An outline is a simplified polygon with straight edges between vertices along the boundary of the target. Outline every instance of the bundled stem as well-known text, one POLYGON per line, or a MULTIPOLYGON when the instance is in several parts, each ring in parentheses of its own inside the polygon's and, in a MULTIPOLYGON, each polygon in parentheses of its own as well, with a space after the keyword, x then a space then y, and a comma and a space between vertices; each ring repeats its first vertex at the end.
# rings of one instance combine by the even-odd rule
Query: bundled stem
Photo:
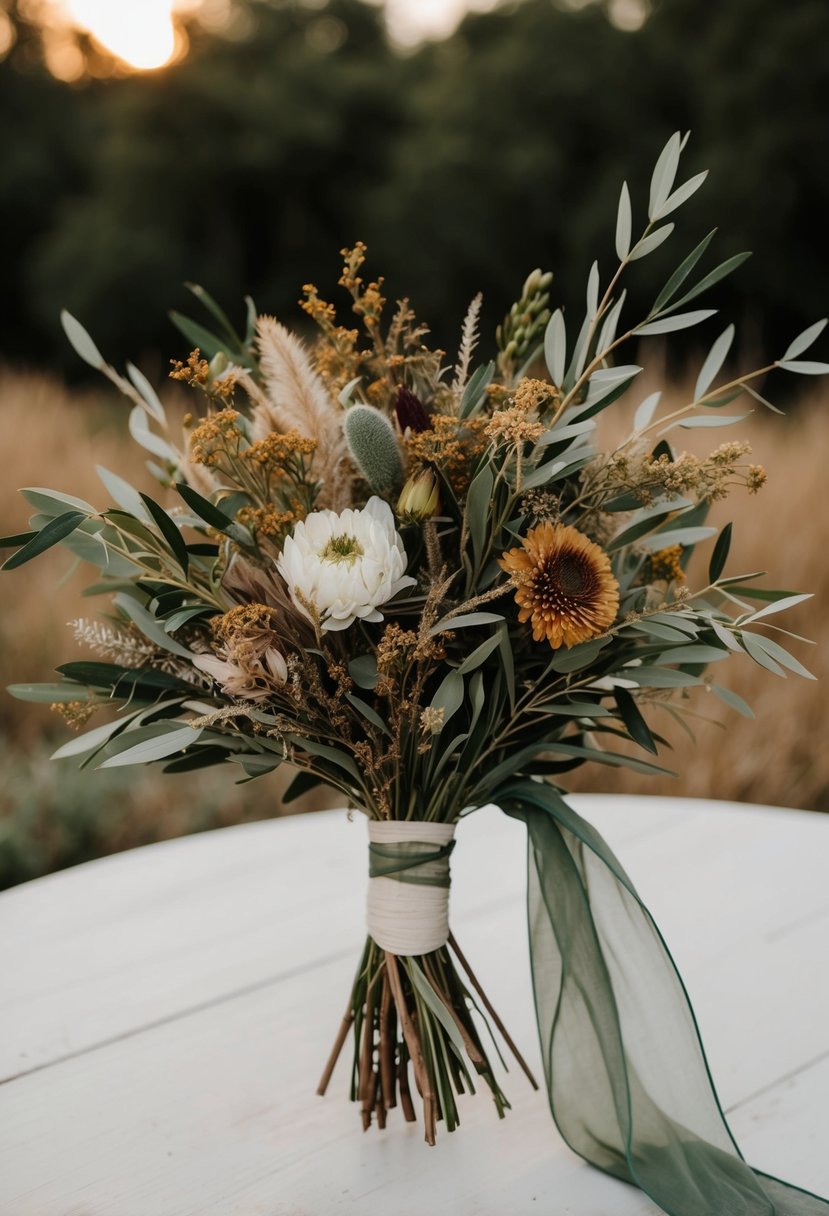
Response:
MULTIPOLYGON (((359 1101, 364 1131, 368 1129, 375 1117, 381 1130, 385 1125, 387 1112, 399 1106, 407 1123, 417 1120, 409 1082, 409 1064, 422 1102, 425 1141, 434 1146, 440 1120, 450 1132, 460 1124, 456 1096, 474 1090, 471 1071, 484 1080, 490 1091, 500 1118, 510 1106, 495 1077, 472 1014, 474 1002, 447 947, 419 956, 399 956, 380 948, 369 937, 353 985, 350 1001, 316 1092, 324 1094, 348 1034, 353 1029, 355 1054, 352 1077, 352 1100, 359 1101)), ((494 1010, 453 936, 448 943, 481 1003, 535 1089, 538 1084, 494 1010)))

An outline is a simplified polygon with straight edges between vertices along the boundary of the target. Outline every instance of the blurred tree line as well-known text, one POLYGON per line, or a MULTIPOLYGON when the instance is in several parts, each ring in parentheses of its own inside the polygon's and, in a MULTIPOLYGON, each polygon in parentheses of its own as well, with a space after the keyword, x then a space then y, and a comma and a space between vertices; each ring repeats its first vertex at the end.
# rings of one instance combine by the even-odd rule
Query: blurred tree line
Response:
POLYGON ((333 293, 341 246, 360 238, 370 245, 370 272, 385 274, 390 295, 405 292, 450 351, 468 299, 481 288, 492 327, 533 265, 555 270, 555 301, 579 307, 589 262, 611 267, 616 200, 623 177, 631 183, 635 218, 643 220, 653 159, 673 129, 693 130, 684 168, 713 170, 667 250, 668 269, 711 227, 722 225, 712 258, 751 248, 760 251, 719 294, 723 306, 742 318, 751 342, 767 341, 767 329, 784 329, 774 348, 826 310, 818 254, 829 196, 825 135, 829 86, 829 7, 824 0, 653 1, 649 18, 633 33, 614 26, 602 1, 581 6, 534 0, 466 18, 454 36, 405 55, 388 45, 380 11, 355 0, 317 0, 307 5, 277 0, 237 0, 231 22, 221 34, 189 25, 190 52, 181 63, 155 74, 86 79, 69 86, 52 78, 38 50, 38 35, 15 0, 4 1, 18 38, 0 66, 0 128, 4 153, 0 187, 0 237, 5 321, 0 332, 0 355, 8 361, 78 367, 56 324, 62 305, 81 317, 110 358, 180 354, 182 343, 165 316, 169 306, 193 311, 181 284, 194 279, 232 309, 250 291, 259 307, 296 324, 298 290, 309 279, 333 293))

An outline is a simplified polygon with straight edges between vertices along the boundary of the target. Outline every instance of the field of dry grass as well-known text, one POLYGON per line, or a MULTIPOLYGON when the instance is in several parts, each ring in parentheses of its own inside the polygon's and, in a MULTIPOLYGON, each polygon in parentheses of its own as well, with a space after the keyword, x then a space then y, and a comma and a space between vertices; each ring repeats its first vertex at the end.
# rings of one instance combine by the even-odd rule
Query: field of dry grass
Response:
MULTIPOLYGON (((796 655, 820 678, 815 682, 779 678, 738 657, 716 675, 753 705, 757 720, 750 723, 702 692, 693 704, 700 716, 694 745, 659 709, 652 711, 652 726, 665 732, 674 746, 661 759, 679 778, 650 778, 618 770, 582 769, 570 778, 570 788, 699 796, 829 810, 829 752, 823 748, 824 725, 829 719, 829 639, 825 622, 829 593, 829 567, 824 558, 824 469, 829 467, 829 424, 826 395, 815 390, 788 419, 759 413, 734 430, 752 440, 755 460, 767 466, 770 482, 757 498, 739 492, 716 508, 717 521, 735 521, 730 571, 769 570, 769 584, 814 592, 816 597, 791 613, 787 626, 819 642, 817 648, 795 643, 796 655)), ((191 830, 278 813, 281 782, 273 778, 240 786, 224 771, 171 779, 147 771, 114 781, 92 772, 69 777, 70 760, 50 766, 44 757, 66 731, 47 709, 17 702, 0 692, 0 729, 7 779, 0 788, 0 849, 29 855, 22 877, 95 854, 191 830), (62 802, 70 792, 74 810, 69 824, 62 802)), ((107 393, 76 393, 41 375, 0 374, 0 404, 5 442, 0 449, 0 524, 5 534, 25 530, 29 512, 16 487, 44 484, 102 503, 105 495, 93 469, 99 463, 157 494, 138 448, 127 438, 125 409, 107 393)), ((89 577, 71 571, 69 557, 60 549, 21 570, 1 576, 0 685, 49 678, 56 664, 75 657, 75 644, 65 622, 94 608, 79 593, 89 577)), ((694 449, 717 446, 724 432, 686 432, 694 449)))

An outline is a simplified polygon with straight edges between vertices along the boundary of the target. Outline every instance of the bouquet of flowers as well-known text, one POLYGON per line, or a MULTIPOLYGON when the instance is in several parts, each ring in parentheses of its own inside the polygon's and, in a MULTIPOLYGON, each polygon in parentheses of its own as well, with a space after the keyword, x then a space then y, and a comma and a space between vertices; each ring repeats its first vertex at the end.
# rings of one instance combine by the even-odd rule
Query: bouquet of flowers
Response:
POLYGON ((690 400, 665 410, 656 391, 637 404, 629 436, 609 450, 596 445, 597 417, 635 386, 643 368, 619 358, 622 349, 705 322, 715 309, 689 306, 743 262, 743 253, 701 272, 713 232, 684 257, 643 318, 626 317, 625 275, 674 234, 673 215, 703 183, 705 173, 675 185, 684 140, 675 133, 656 162, 642 234, 635 237, 629 188, 622 187, 614 235, 619 264, 605 279, 594 262, 577 326, 551 307, 552 274, 532 271, 496 335, 494 358, 477 361, 480 296, 469 306, 454 359, 433 348, 406 299, 389 309, 380 280, 363 279, 364 246, 345 250, 341 279, 356 320, 344 325, 314 286, 305 286, 302 307, 319 331, 313 346, 249 303, 244 336, 201 288, 194 289, 218 329, 173 316, 193 350, 170 374, 192 390, 195 406, 177 439, 155 390, 134 365, 125 379, 107 365, 81 324, 65 313, 64 327, 78 354, 117 385, 132 404, 128 425, 165 493, 161 502, 101 469, 111 506, 104 510, 52 489, 23 490, 36 512, 28 534, 6 538, 11 570, 58 543, 100 571, 91 593, 109 600, 103 619, 74 621, 75 635, 93 656, 61 666, 59 683, 15 687, 14 695, 52 702, 74 726, 94 725, 55 753, 102 767, 156 762, 176 773, 229 761, 246 781, 286 765, 295 771, 285 802, 319 785, 331 786, 368 819, 369 848, 368 937, 321 1091, 349 1034, 355 1043, 350 1087, 366 1128, 396 1106, 412 1121, 419 1093, 426 1142, 458 1126, 457 1094, 482 1083, 502 1116, 507 1108, 482 1032, 494 1023, 529 1074, 448 926, 449 861, 460 816, 493 801, 528 825, 531 948, 545 1079, 555 1119, 569 1144, 594 1164, 640 1185, 670 1212, 768 1211, 770 1195, 797 1212, 826 1211, 823 1202, 749 1169, 736 1152, 711 1084, 684 990, 664 944, 623 869, 599 836, 570 808, 557 784, 562 773, 586 762, 663 772, 652 758, 663 741, 647 720, 654 702, 680 718, 693 688, 705 688, 741 714, 749 707, 705 672, 715 662, 740 653, 773 672, 809 674, 783 646, 772 616, 804 598, 758 586, 756 573, 725 574, 731 531, 709 525, 709 507, 737 487, 754 494, 766 478, 742 441, 721 442, 704 459, 676 448, 683 430, 739 422, 725 407, 743 395, 769 406, 754 384, 772 368, 817 375, 829 366, 801 359, 826 322, 813 324, 769 367, 723 377, 735 327, 723 329, 704 358, 690 400), (708 576, 691 585, 687 564, 698 545, 709 545, 708 576))

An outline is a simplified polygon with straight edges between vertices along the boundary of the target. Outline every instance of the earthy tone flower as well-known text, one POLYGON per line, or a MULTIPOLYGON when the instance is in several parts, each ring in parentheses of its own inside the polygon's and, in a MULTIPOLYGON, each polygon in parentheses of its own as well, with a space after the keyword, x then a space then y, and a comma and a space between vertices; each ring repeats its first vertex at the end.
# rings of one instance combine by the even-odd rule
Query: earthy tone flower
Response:
POLYGON ((681 565, 683 550, 682 546, 677 544, 658 551, 652 554, 648 562, 650 577, 654 580, 679 581, 684 580, 685 575, 681 565))
POLYGON ((229 696, 253 701, 264 700, 278 687, 285 684, 289 675, 286 661, 279 647, 275 626, 277 622, 275 610, 266 604, 252 603, 238 606, 211 620, 211 628, 217 640, 216 653, 194 655, 193 664, 221 685, 223 692, 229 696))
POLYGON ((507 551, 499 563, 510 575, 515 586, 520 622, 531 621, 534 641, 547 640, 553 648, 576 645, 602 633, 613 623, 619 606, 619 588, 606 553, 574 527, 543 522, 528 532, 521 547, 507 551))
POLYGON ((437 466, 446 477, 455 492, 461 495, 468 488, 475 464, 486 446, 486 441, 482 434, 487 420, 480 418, 461 420, 453 415, 432 415, 430 429, 416 433, 409 433, 405 438, 405 445, 409 459, 409 472, 415 472, 425 467, 437 466))
POLYGON ((401 590, 415 584, 416 579, 405 575, 407 556, 401 540, 395 529, 393 515, 389 504, 373 496, 362 510, 347 509, 340 513, 329 510, 313 512, 296 525, 292 536, 287 537, 277 565, 297 608, 312 620, 316 617, 323 631, 343 630, 357 619, 376 622, 384 619, 378 609, 401 590))
POLYGON ((397 515, 405 523, 416 523, 432 517, 439 508, 439 494, 437 480, 433 472, 427 469, 410 478, 405 484, 397 502, 397 515))

